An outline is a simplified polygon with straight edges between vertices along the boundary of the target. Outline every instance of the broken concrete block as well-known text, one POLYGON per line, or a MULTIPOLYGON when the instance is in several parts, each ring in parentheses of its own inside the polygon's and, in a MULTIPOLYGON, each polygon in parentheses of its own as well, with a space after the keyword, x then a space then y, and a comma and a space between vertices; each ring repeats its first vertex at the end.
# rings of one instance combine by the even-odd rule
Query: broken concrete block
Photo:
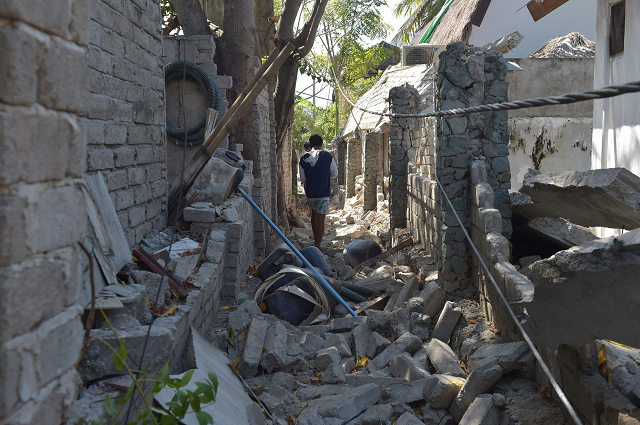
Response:
POLYGON ((629 347, 624 347, 607 341, 599 340, 595 342, 598 348, 603 346, 606 359, 606 369, 611 372, 612 382, 613 386, 623 395, 636 405, 640 407, 640 349, 629 347))
POLYGON ((381 369, 387 366, 392 359, 403 352, 414 353, 421 347, 422 343, 421 339, 407 332, 404 334, 380 353, 371 363, 376 369, 381 369))
POLYGON ((424 345, 415 352, 417 353, 414 353, 413 358, 420 364, 422 368, 428 371, 430 370, 432 366, 427 354, 425 346, 424 345))
POLYGON ((231 328, 237 333, 241 333, 247 326, 251 321, 251 317, 248 312, 241 308, 237 308, 232 311, 229 315, 229 319, 228 323, 231 328))
POLYGON ((372 332, 365 350, 365 354, 369 359, 373 359, 391 344, 390 340, 384 337, 377 332, 372 332))
POLYGON ((498 363, 497 359, 493 357, 489 357, 478 362, 473 370, 468 377, 466 382, 453 402, 449 410, 452 416, 458 421, 460 421, 468 408, 476 397, 488 390, 497 383, 503 374, 503 370, 498 363))
POLYGON ((354 329, 352 333, 354 342, 354 354, 357 359, 361 357, 366 355, 366 350, 372 333, 367 323, 358 326, 354 329))
POLYGON ((391 359, 390 366, 390 373, 393 377, 406 379, 408 381, 414 381, 422 379, 430 375, 424 368, 422 364, 421 364, 408 353, 403 353, 391 359))
POLYGON ((464 384, 465 380, 461 378, 438 374, 436 375, 432 375, 426 379, 423 390, 424 399, 435 409, 448 409, 464 384))
POLYGON ((458 425, 492 425, 500 423, 500 410, 493 404, 493 398, 491 394, 479 394, 471 404, 460 421, 458 425))
POLYGON ((323 385, 330 384, 341 384, 346 382, 345 373, 340 364, 336 363, 331 363, 324 372, 321 381, 323 385))
POLYGON ((405 413, 399 417, 395 424, 396 425, 423 425, 423 422, 416 417, 414 413, 407 412, 405 413))
POLYGON ((186 256, 182 256, 171 260, 171 265, 173 268, 172 274, 180 281, 184 281, 185 280, 192 275, 195 270, 200 256, 198 255, 188 255, 186 256))
POLYGON ((414 312, 411 312, 411 333, 419 337, 424 341, 428 340, 430 336, 430 327, 431 319, 428 315, 414 312))
POLYGON ((449 345, 437 339, 431 339, 428 343, 424 345, 428 357, 438 373, 443 374, 466 378, 466 374, 458 363, 458 360, 455 354, 449 345))
POLYGON ((267 331, 264 342, 264 348, 266 351, 263 355, 260 363, 264 369, 266 369, 268 373, 281 368, 286 362, 286 352, 288 347, 287 342, 287 330, 280 320, 270 325, 267 331))
MULTIPOLYGON (((595 235, 588 230, 562 218, 545 217, 532 219, 521 225, 524 231, 549 239, 549 238, 562 248, 567 249, 573 246, 577 246, 589 241, 597 239, 595 235)), ((527 266, 522 265, 523 268, 527 266)))
POLYGON ((353 358, 349 358, 345 359, 341 359, 340 365, 343 370, 345 374, 351 373, 355 368, 356 364, 353 358))
POLYGON ((404 303, 410 299, 419 289, 420 282, 417 276, 413 275, 404 285, 400 291, 395 301, 394 308, 399 308, 403 307, 404 303))
POLYGON ((481 347, 468 357, 468 365, 472 370, 478 362, 487 357, 495 357, 502 368, 504 373, 508 373, 518 368, 522 368, 535 361, 535 358, 530 351, 526 342, 521 341, 498 344, 488 344, 481 347))
POLYGON ((392 312, 385 312, 374 310, 367 310, 367 323, 372 331, 375 331, 381 333, 385 333, 391 329, 391 324, 393 317, 392 312))
POLYGON ((397 338, 407 332, 411 332, 411 328, 410 313, 408 309, 404 308, 396 308, 392 313, 392 317, 390 331, 390 336, 397 338))
POLYGON ((381 394, 381 389, 375 384, 368 384, 353 389, 339 396, 329 397, 318 399, 322 405, 318 409, 318 413, 325 418, 338 418, 344 421, 349 421, 379 401, 381 394))
POLYGON ((368 408, 365 412, 346 424, 347 425, 378 425, 381 423, 385 424, 390 423, 394 416, 394 407, 390 404, 378 404, 368 408))
POLYGON ((415 380, 408 383, 388 386, 382 390, 382 399, 385 402, 401 402, 406 404, 421 400, 423 399, 423 390, 426 382, 425 378, 420 380, 415 380))
POLYGON ((317 352, 315 361, 317 366, 320 370, 325 370, 333 363, 339 364, 341 357, 339 351, 336 347, 331 347, 322 349, 317 352))
POLYGON ((401 378, 397 378, 381 376, 377 376, 370 374, 365 371, 355 372, 350 374, 346 374, 346 383, 353 387, 357 387, 368 384, 375 384, 382 388, 387 386, 396 384, 401 383, 406 383, 406 380, 401 378))
POLYGON ((352 353, 350 345, 350 334, 329 334, 324 342, 324 348, 334 347, 337 348, 342 358, 348 358, 352 356, 352 353))
POLYGON ((303 332, 297 336, 297 340, 301 346, 304 354, 307 358, 315 354, 319 350, 324 347, 324 339, 310 332, 303 332))
POLYGON ((431 338, 440 340, 446 343, 448 343, 454 328, 462 313, 461 309, 457 304, 447 300, 435 327, 431 335, 431 338))
POLYGON ((637 229, 640 225, 640 177, 623 168, 612 168, 580 172, 574 171, 543 174, 537 171, 531 170, 526 174, 520 192, 530 197, 530 203, 514 204, 513 213, 529 218, 544 217, 561 217, 581 226, 590 227, 600 226, 612 228, 637 229))
POLYGON ((155 273, 139 270, 132 270, 129 277, 133 278, 134 282, 145 287, 146 297, 152 300, 155 300, 161 280, 162 282, 162 288, 160 292, 160 301, 163 302, 167 298, 171 298, 169 288, 166 277, 162 278, 162 276, 155 273))
POLYGON ((367 317, 361 316, 349 316, 345 317, 332 320, 331 327, 331 332, 341 333, 342 332, 349 332, 356 327, 367 322, 367 317))
POLYGON ((424 314, 434 318, 438 312, 443 305, 445 301, 446 297, 446 292, 434 281, 429 281, 425 286, 425 287, 419 295, 420 298, 424 299, 424 314))
POLYGON ((241 360, 238 366, 238 369, 244 378, 252 377, 256 375, 261 358, 267 331, 269 327, 269 323, 267 321, 255 318, 250 324, 245 341, 244 349, 241 360))
POLYGON ((280 391, 275 392, 275 395, 269 392, 264 392, 258 396, 259 401, 266 406, 275 416, 284 417, 297 414, 299 411, 300 401, 292 394, 276 385, 274 385, 267 390, 273 391, 277 387, 280 391))
POLYGON ((280 386, 290 392, 293 392, 294 387, 296 382, 294 377, 290 374, 281 372, 277 372, 271 376, 271 381, 275 384, 280 386))
POLYGON ((393 269, 391 266, 385 265, 386 266, 381 266, 376 269, 367 276, 368 278, 377 279, 381 279, 388 278, 392 277, 393 273, 393 269))

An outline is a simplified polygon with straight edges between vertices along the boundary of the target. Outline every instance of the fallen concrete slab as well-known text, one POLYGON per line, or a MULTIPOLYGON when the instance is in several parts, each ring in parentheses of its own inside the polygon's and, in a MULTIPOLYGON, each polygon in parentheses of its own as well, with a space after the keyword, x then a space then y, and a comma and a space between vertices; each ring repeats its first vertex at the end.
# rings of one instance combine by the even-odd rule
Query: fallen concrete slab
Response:
POLYGON ((500 412, 493 402, 493 396, 490 394, 481 394, 471 404, 459 423, 461 425, 492 425, 500 423, 500 412))
POLYGON ((513 213, 527 218, 546 217, 564 218, 576 224, 588 227, 599 226, 614 228, 634 229, 640 227, 640 177, 623 168, 613 168, 580 172, 574 171, 545 174, 532 170, 526 173, 520 193, 530 197, 516 196, 512 197, 513 213))
POLYGON ((466 382, 453 402, 449 410, 452 416, 459 422, 462 418, 469 407, 478 395, 483 393, 488 390, 497 383, 503 375, 503 371, 495 357, 489 357, 480 361, 473 370, 469 376, 466 382))
POLYGON ((458 359, 449 345, 437 339, 433 339, 423 346, 425 347, 427 356, 439 374, 446 374, 458 377, 466 378, 466 374, 458 363, 458 359))
POLYGON ((633 347, 640 347, 640 333, 628 331, 630 324, 637 322, 637 313, 640 309, 640 294, 637 277, 640 273, 640 230, 635 230, 614 238, 600 239, 560 252, 549 258, 531 264, 525 272, 535 288, 533 301, 526 303, 527 319, 522 323, 536 345, 555 348, 562 344, 578 347, 595 338, 609 339, 633 347))

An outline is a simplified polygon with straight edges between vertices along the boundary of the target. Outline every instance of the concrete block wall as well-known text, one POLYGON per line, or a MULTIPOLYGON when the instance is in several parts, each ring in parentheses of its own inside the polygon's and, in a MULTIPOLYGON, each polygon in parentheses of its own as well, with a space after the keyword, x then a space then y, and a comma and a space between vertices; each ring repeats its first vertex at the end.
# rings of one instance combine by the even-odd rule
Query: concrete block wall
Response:
POLYGON ((436 136, 436 130, 437 120, 434 118, 420 118, 420 128, 412 131, 411 136, 413 156, 417 173, 425 178, 434 179, 435 174, 436 136))
POLYGON ((440 254, 439 250, 441 245, 441 237, 438 231, 439 227, 439 218, 441 214, 439 207, 439 189, 435 181, 416 173, 412 173, 408 175, 407 195, 407 226, 412 236, 421 242, 426 252, 433 258, 439 258, 440 254))
POLYGON ((161 17, 159 1, 136 1, 130 0, 114 1, 88 0, 90 12, 88 23, 89 44, 85 60, 89 67, 90 95, 89 111, 84 121, 87 131, 87 172, 102 171, 129 245, 134 245, 150 230, 163 228, 166 224, 165 215, 167 186, 166 173, 165 126, 165 103, 161 17))
POLYGON ((383 157, 382 146, 384 138, 383 133, 375 132, 368 132, 365 136, 363 159, 363 173, 364 177, 363 198, 363 203, 364 211, 369 211, 376 210, 377 206, 377 188, 383 184, 383 157))
POLYGON ((362 173, 362 144, 361 139, 357 136, 355 136, 350 138, 347 142, 346 165, 346 193, 347 197, 351 197, 355 196, 355 183, 356 177, 362 173))
POLYGON ((0 309, 0 424, 57 424, 69 421, 78 392, 75 365, 82 345, 83 331, 80 315, 83 309, 75 305, 79 287, 81 249, 78 244, 85 234, 86 216, 83 195, 73 180, 82 176, 86 161, 86 127, 80 117, 89 111, 89 73, 85 61, 89 33, 88 26, 89 0, 52 0, 44 7, 40 2, 9 0, 0 3, 0 52, 2 59, 0 93, 0 243, 0 309))

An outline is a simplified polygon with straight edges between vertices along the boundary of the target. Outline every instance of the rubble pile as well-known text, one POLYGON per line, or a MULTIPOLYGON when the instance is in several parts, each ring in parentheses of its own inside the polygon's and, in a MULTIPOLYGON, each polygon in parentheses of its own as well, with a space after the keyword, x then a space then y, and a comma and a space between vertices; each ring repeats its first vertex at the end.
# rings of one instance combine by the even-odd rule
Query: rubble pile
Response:
MULTIPOLYGON (((565 424, 560 410, 550 401, 535 393, 538 403, 529 400, 534 383, 527 378, 535 361, 525 342, 504 342, 480 313, 473 288, 450 299, 437 282, 437 265, 417 245, 393 255, 356 275, 352 284, 377 290, 382 294, 352 305, 358 316, 349 316, 341 305, 333 309, 332 319, 320 325, 297 327, 268 313, 250 295, 262 281, 254 276, 247 282, 245 295, 233 309, 222 312, 208 339, 228 355, 234 372, 243 378, 265 411, 269 423, 283 425, 347 424, 352 425, 387 424, 477 424, 518 423, 518 416, 530 411, 519 400, 525 400, 544 417, 552 424, 565 424), (543 414, 547 409, 554 414, 543 414)), ((344 263, 344 258, 336 248, 324 253, 333 266, 344 263)), ((338 278, 345 273, 342 269, 333 271, 338 278)))

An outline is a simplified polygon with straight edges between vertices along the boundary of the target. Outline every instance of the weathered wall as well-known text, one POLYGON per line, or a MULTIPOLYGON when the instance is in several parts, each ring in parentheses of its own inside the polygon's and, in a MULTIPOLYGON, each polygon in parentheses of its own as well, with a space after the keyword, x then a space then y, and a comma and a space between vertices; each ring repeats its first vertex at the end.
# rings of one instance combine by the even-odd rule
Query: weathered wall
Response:
POLYGON ((363 203, 364 211, 369 211, 376 210, 377 206, 377 188, 382 185, 383 177, 383 158, 382 145, 384 138, 382 133, 375 132, 371 132, 366 134, 364 143, 363 164, 364 185, 363 190, 363 203))
POLYGON ((85 123, 88 135, 87 158, 87 172, 102 171, 129 245, 135 245, 149 230, 163 228, 166 224, 165 216, 167 187, 165 137, 165 106, 162 33, 160 3, 153 1, 145 2, 129 0, 104 2, 100 0, 90 0, 89 45, 86 58, 90 71, 90 107, 85 123))
POLYGON ((0 289, 2 293, 0 305, 0 424, 58 424, 70 419, 77 392, 75 365, 82 345, 81 308, 75 305, 79 284, 80 249, 77 244, 84 236, 86 217, 83 196, 72 180, 81 176, 85 169, 86 128, 79 116, 89 112, 89 73, 85 61, 88 39, 89 0, 56 1, 44 5, 30 1, 3 1, 0 5, 0 54, 2 58, 0 93, 0 239, 0 289))
MULTIPOLYGON (((593 138, 592 169, 623 167, 640 176, 640 124, 637 118, 640 102, 638 95, 627 95, 608 99, 595 101, 593 113, 594 123, 593 138)), ((612 58, 609 54, 609 24, 610 4, 618 1, 598 0, 597 5, 596 42, 597 46, 595 62, 594 87, 598 88, 612 84, 621 84, 640 80, 640 57, 634 47, 640 44, 640 3, 636 1, 626 1, 625 40, 625 51, 612 58)))
POLYGON ((439 218, 441 214, 440 207, 438 203, 439 197, 439 190, 436 181, 425 177, 419 174, 411 173, 408 177, 408 183, 407 190, 408 194, 407 205, 407 226, 413 237, 418 239, 422 244, 426 252, 433 258, 440 258, 440 253, 441 240, 438 230, 440 227, 439 222, 439 218))
POLYGON ((351 197, 355 196, 355 182, 356 176, 361 174, 362 170, 362 143, 360 137, 352 137, 347 142, 346 165, 345 163, 346 173, 346 177, 347 197, 351 197))
MULTIPOLYGON (((591 144, 593 101, 564 105, 552 106, 509 111, 509 125, 510 129, 509 158, 512 170, 511 191, 517 191, 522 185, 523 177, 530 168, 539 170, 545 173, 561 171, 582 171, 589 170, 591 166, 591 144)), ((509 83, 508 99, 519 100, 589 90, 593 88, 594 59, 578 59, 529 58, 512 60, 521 66, 523 71, 509 71, 506 78, 509 83), (539 78, 547 75, 550 78, 539 78)))

